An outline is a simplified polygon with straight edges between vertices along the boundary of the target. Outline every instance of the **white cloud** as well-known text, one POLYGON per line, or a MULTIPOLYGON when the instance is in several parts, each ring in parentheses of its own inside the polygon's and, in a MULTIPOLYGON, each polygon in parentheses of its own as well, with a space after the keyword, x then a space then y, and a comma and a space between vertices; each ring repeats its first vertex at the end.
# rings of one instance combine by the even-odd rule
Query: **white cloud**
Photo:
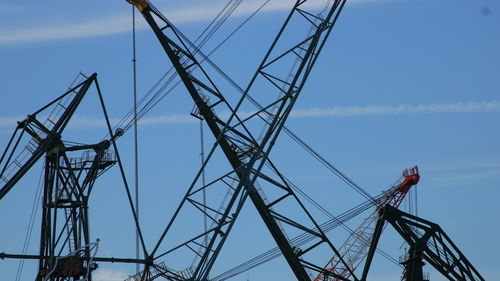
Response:
POLYGON ((426 186, 433 188, 447 188, 454 187, 452 188, 462 187, 477 188, 479 184, 483 184, 487 180, 492 180, 500 178, 500 172, 498 169, 498 165, 489 168, 484 171, 469 171, 475 168, 471 166, 470 169, 457 169, 455 173, 435 174, 430 174, 426 175, 426 186))
POLYGON ((150 117, 142 118, 138 123, 142 125, 146 125, 165 124, 172 124, 191 123, 195 122, 198 120, 188 115, 183 115, 175 114, 173 115, 163 115, 155 117, 150 117))
POLYGON ((3 127, 10 127, 14 128, 17 126, 17 122, 22 120, 26 118, 20 117, 0 117, 0 128, 3 127))
MULTIPOLYGON (((293 118, 310 118, 333 117, 368 116, 416 114, 451 113, 477 113, 500 112, 500 101, 490 101, 488 102, 463 102, 439 104, 415 105, 409 105, 405 104, 397 105, 377 105, 359 106, 314 108, 293 110, 290 116, 293 118)), ((139 120, 139 125, 181 124, 192 123, 198 120, 189 115, 174 114, 169 115, 162 115, 150 117, 145 117, 139 120)), ((107 126, 102 118, 98 118, 81 116, 75 116, 69 124, 69 128, 80 128, 103 127, 107 126)), ((24 118, 0 117, 0 127, 15 127, 16 122, 24 118)), ((112 125, 118 124, 119 118, 112 118, 110 121, 112 125)), ((239 115, 243 118, 254 112, 243 112, 239 115)), ((221 113, 220 115, 223 119, 229 117, 228 113, 221 113)))
POLYGON ((10 124, 8 125, 16 124, 17 121, 20 121, 25 118, 21 117, 0 117, 0 127, 3 124, 10 124))
POLYGON ((393 106, 376 105, 362 106, 337 107, 323 108, 297 109, 299 110, 292 111, 291 116, 296 118, 315 117, 333 117, 356 116, 391 115, 410 114, 441 113, 464 113, 487 112, 500 112, 500 101, 490 101, 488 102, 471 102, 465 103, 461 102, 455 103, 438 104, 416 105, 410 105, 404 104, 393 106))
MULTIPOLYGON (((401 278, 401 273, 399 274, 395 273, 385 274, 378 273, 380 274, 369 274, 368 273, 369 277, 368 279, 371 281, 378 281, 395 280, 400 280, 401 278)), ((396 270, 398 270, 397 268, 396 270)))
MULTIPOLYGON (((0 43, 22 43, 63 39, 81 38, 130 32, 130 23, 131 21, 130 14, 122 14, 76 23, 63 25, 35 27, 31 28, 14 30, 3 30, 0 34, 0 43)), ((165 14, 174 22, 179 23, 205 21, 214 18, 222 7, 213 6, 204 6, 190 7, 174 10, 165 14)), ((257 6, 252 3, 239 9, 233 16, 241 16, 253 12, 257 6)), ((269 5, 266 11, 275 11, 285 8, 279 0, 277 4, 269 5)), ((139 20, 136 26, 138 30, 149 28, 143 20, 139 20)))
POLYGON ((98 281, 123 281, 128 278, 128 274, 126 272, 112 269, 108 269, 104 268, 103 269, 99 269, 93 276, 93 280, 98 281))
MULTIPOLYGON (((90 117, 82 116, 74 116, 68 124, 68 128, 85 128, 106 127, 106 124, 105 119, 101 118, 90 117)), ((110 121, 111 124, 117 124, 119 120, 118 118, 111 118, 110 121)))
MULTIPOLYGON (((140 125, 147 125, 170 124, 177 124, 192 123, 198 120, 189 115, 172 114, 170 115, 162 115, 150 117, 145 117, 139 120, 138 123, 140 125)), ((68 124, 68 128, 84 128, 105 127, 106 125, 105 120, 101 118, 97 118, 81 116, 76 116, 68 124)), ((111 118, 110 121, 111 125, 118 124, 120 120, 117 118, 111 118)))
MULTIPOLYGON (((97 36, 108 35, 130 32, 130 25, 131 19, 130 14, 117 15, 94 19, 82 22, 63 25, 59 24, 54 26, 39 26, 23 29, 4 28, 4 30, 0 30, 0 43, 23 43, 63 39, 82 38, 97 36)), ((220 6, 214 5, 210 5, 180 8, 179 9, 165 12, 169 19, 176 23, 195 22, 211 20, 219 13, 222 8, 222 1, 220 6)), ((276 0, 269 2, 261 12, 266 12, 285 11, 291 9, 291 1, 287 0, 276 0)), ((255 11, 264 1, 250 1, 249 3, 245 2, 233 13, 233 17, 249 15, 255 11)), ((144 21, 140 20, 137 24, 137 29, 139 30, 148 28, 144 21)), ((311 5, 316 6, 323 5, 324 1, 312 0, 311 5)), ((371 2, 380 0, 356 0, 350 2, 371 2)), ((0 7, 0 15, 5 8, 0 7)), ((68 19, 67 22, 72 22, 68 19)))
POLYGON ((94 20, 92 21, 73 24, 61 25, 56 26, 36 27, 25 29, 6 31, 2 31, 0 37, 0 43, 23 43, 39 41, 45 41, 59 39, 81 38, 94 36, 114 34, 126 32, 130 30, 130 21, 127 16, 117 16, 94 20))

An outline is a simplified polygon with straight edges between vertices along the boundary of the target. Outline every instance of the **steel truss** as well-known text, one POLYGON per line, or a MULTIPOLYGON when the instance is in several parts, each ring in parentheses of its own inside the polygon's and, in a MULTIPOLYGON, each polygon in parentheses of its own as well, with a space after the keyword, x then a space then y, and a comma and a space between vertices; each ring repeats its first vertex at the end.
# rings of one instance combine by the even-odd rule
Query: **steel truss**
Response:
POLYGON ((88 200, 94 184, 97 177, 116 162, 114 154, 108 151, 110 141, 104 141, 98 144, 66 147, 62 142, 55 148, 46 153, 44 184, 42 204, 42 219, 40 255, 47 257, 40 260, 38 275, 36 280, 78 280, 83 277, 88 277, 88 273, 96 267, 91 259, 84 259, 84 257, 92 257, 88 215, 88 200), (68 158, 68 152, 83 152, 84 156, 80 158, 68 158))
POLYGON ((346 1, 338 0, 320 8, 310 4, 307 0, 297 1, 243 94, 234 107, 228 101, 201 65, 199 61, 211 61, 199 50, 154 7, 147 0, 130 1, 137 7, 151 27, 196 105, 193 115, 204 120, 214 136, 216 141, 205 162, 167 225, 149 258, 152 262, 133 278, 151 280, 159 276, 153 272, 164 270, 163 278, 170 280, 206 280, 248 196, 251 200, 284 256, 297 280, 311 280, 309 270, 347 280, 323 269, 307 257, 321 247, 326 247, 332 253, 340 256, 336 249, 301 202, 285 179, 270 159, 269 155, 337 19, 346 1), (179 216, 189 205, 213 221, 210 228, 194 235, 182 243, 162 252, 159 249, 179 216), (223 176, 205 185, 199 185, 200 176, 215 152, 216 148, 220 148, 230 164, 230 170, 223 176), (196 262, 180 271, 157 265, 158 259, 182 248, 187 248, 195 254, 196 262), (285 229, 289 231, 305 231, 316 237, 302 249, 293 247, 285 233, 285 229), (258 96, 266 99, 263 108, 253 113, 244 112, 245 98, 253 94, 256 90, 265 93, 258 96), (227 199, 211 205, 200 200, 202 191, 213 192, 224 188, 228 193, 227 199), (216 112, 229 112, 229 116, 224 117, 216 112), (262 130, 259 138, 254 137, 262 130), (293 214, 288 210, 298 210, 293 214), (277 93, 277 98, 271 97, 277 93))
POLYGON ((0 201, 20 179, 46 152, 60 145, 61 141, 61 135, 86 93, 96 78, 96 74, 94 74, 87 79, 76 86, 70 89, 62 95, 26 118, 25 120, 19 122, 17 127, 9 141, 5 150, 0 159, 0 197, 0 201), (50 109, 52 109, 45 121, 41 122, 37 119, 37 115, 45 113, 50 109), (25 133, 29 139, 26 143, 25 133))
MULTIPOLYGON (((349 268, 355 271, 362 261, 367 256, 374 233, 375 229, 375 225, 379 217, 379 210, 384 206, 389 205, 395 208, 399 207, 411 187, 417 184, 420 179, 417 166, 403 171, 403 181, 396 186, 384 192, 384 199, 377 202, 375 211, 363 221, 349 236, 339 248, 339 251, 342 255, 344 259, 348 262, 349 268)), ((335 272, 340 275, 346 278, 350 278, 350 271, 342 264, 337 256, 333 256, 325 267, 326 270, 335 272)), ((313 281, 329 280, 338 281, 338 279, 333 278, 319 274, 313 281)))
MULTIPOLYGON (((75 145, 63 141, 61 136, 90 87, 94 84, 104 110, 104 105, 95 73, 25 119, 19 122, 0 160, 1 167, 0 174, 0 199, 4 197, 35 163, 45 155, 44 174, 42 194, 42 212, 39 255, 18 255, 1 253, 0 258, 37 259, 39 263, 36 281, 92 280, 90 272, 97 267, 95 261, 122 260, 118 259, 94 258, 98 242, 91 242, 88 217, 88 201, 96 179, 117 162, 115 152, 108 149, 114 139, 121 135, 121 131, 117 131, 110 140, 105 140, 95 144, 83 145, 75 145), (39 116, 47 118, 41 121, 39 116)), ((132 262, 124 258, 123 262, 132 262)))
POLYGON ((366 279, 384 224, 388 221, 403 238, 410 247, 407 257, 403 262, 405 269, 403 277, 405 281, 421 281, 425 280, 422 269, 424 260, 431 265, 450 281, 483 281, 485 280, 442 229, 439 225, 401 211, 389 205, 387 205, 379 210, 380 216, 376 226, 374 235, 367 258, 362 277, 362 281, 366 279))
MULTIPOLYGON (((324 232, 328 232, 339 226, 343 225, 351 234, 338 249, 343 255, 345 260, 349 262, 350 268, 354 271, 366 256, 373 234, 374 226, 378 219, 378 212, 381 207, 387 204, 397 207, 402 201, 413 185, 417 184, 419 177, 417 167, 403 171, 404 180, 400 184, 396 185, 367 201, 337 216, 333 216, 327 221, 319 225, 324 232), (375 207, 374 212, 361 223, 356 229, 352 230, 343 224, 354 217, 373 207, 375 207)), ((247 271, 282 255, 281 251, 276 247, 257 256, 212 278, 211 281, 220 281, 227 280, 239 274, 247 271)), ((347 269, 339 268, 339 259, 334 255, 324 268, 329 271, 334 271, 346 278, 349 278, 347 269)), ((289 240, 293 246, 300 247, 310 241, 313 238, 309 233, 305 232, 289 240)), ((330 280, 336 279, 320 273, 315 279, 315 281, 330 280)), ((379 252, 386 255, 378 249, 379 252)))

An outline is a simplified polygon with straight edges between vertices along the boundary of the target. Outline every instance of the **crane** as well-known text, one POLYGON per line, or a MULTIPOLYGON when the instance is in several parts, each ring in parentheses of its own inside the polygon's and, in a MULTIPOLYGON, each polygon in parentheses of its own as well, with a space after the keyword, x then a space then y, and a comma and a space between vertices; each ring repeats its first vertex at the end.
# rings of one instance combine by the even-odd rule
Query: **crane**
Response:
POLYGON ((9 141, 5 150, 0 159, 0 197, 0 201, 22 177, 46 152, 56 147, 60 142, 60 137, 81 101, 92 84, 97 74, 93 74, 87 79, 76 86, 70 89, 62 95, 18 123, 17 127, 9 141), (52 107, 53 108, 48 117, 43 123, 38 120, 36 116, 52 107), (25 140, 25 134, 29 135, 29 140, 23 145, 20 143, 25 140))
MULTIPOLYGON (((340 262, 340 258, 334 255, 323 269, 331 272, 335 272, 339 275, 348 278, 351 271, 355 271, 358 266, 368 253, 370 243, 374 234, 374 226, 378 219, 379 215, 379 211, 382 207, 388 205, 397 209, 412 186, 416 185, 419 181, 420 177, 417 166, 403 171, 403 182, 385 192, 385 196, 382 201, 377 202, 375 211, 362 222, 349 236, 339 249, 339 251, 351 270, 345 267, 346 265, 340 262)), ((316 281, 329 280, 339 280, 320 273, 314 280, 316 281)))
POLYGON ((45 156, 42 197, 42 213, 39 255, 18 255, 1 253, 0 258, 39 259, 37 281, 60 280, 79 280, 88 277, 90 272, 96 268, 93 258, 98 242, 91 242, 88 218, 88 201, 96 179, 116 163, 115 153, 109 150, 111 143, 122 134, 119 129, 111 139, 92 144, 78 144, 68 143, 62 140, 62 134, 91 86, 95 85, 102 103, 102 98, 97 81, 97 74, 94 73, 77 85, 69 89, 60 96, 19 122, 0 160, 0 199, 4 198, 7 194, 41 157, 45 156), (40 120, 40 116, 47 116, 46 120, 40 120))
POLYGON ((205 61, 211 61, 185 37, 165 16, 146 0, 129 0, 141 13, 152 29, 196 106, 193 115, 204 120, 216 139, 215 144, 173 216, 167 225, 149 257, 141 278, 155 278, 159 275, 169 280, 207 280, 209 273, 229 234, 247 197, 249 197, 275 241, 296 278, 302 281, 310 280, 309 270, 335 276, 342 280, 346 279, 331 272, 327 272, 307 258, 307 254, 311 254, 320 246, 326 246, 331 252, 338 254, 337 250, 296 195, 269 157, 271 151, 295 103, 345 4, 345 0, 328 1, 324 9, 310 4, 308 0, 299 0, 295 2, 283 25, 243 94, 234 107, 228 101, 199 62, 198 57, 205 61), (192 205, 213 221, 213 228, 195 235, 178 246, 159 254, 157 252, 179 214, 186 204, 192 205), (201 173, 211 158, 216 148, 220 148, 228 161, 231 168, 224 176, 202 187, 195 187, 201 173), (154 265, 156 260, 182 247, 201 249, 194 251, 199 260, 192 266, 180 271, 154 265), (256 87, 267 95, 268 100, 272 93, 278 92, 278 98, 267 102, 261 110, 249 116, 244 116, 239 114, 246 97, 251 95, 256 87), (228 188, 229 199, 215 206, 208 206, 195 198, 200 190, 212 188, 217 183, 228 188), (291 246, 284 230, 285 227, 308 232, 316 238, 304 249, 291 246), (301 211, 302 221, 288 216, 278 210, 284 201, 301 211), (264 126, 262 138, 255 138, 255 121, 264 126), (291 31, 296 23, 310 31, 306 35, 291 31), (216 114, 216 109, 230 111, 230 116, 225 120, 216 114), (265 195, 261 184, 265 184, 268 190, 272 190, 274 196, 271 200, 265 195), (291 68, 285 75, 276 69, 291 68), (165 270, 163 274, 153 274, 159 270, 165 270), (264 174, 264 167, 269 172, 264 174))
MULTIPOLYGON (((420 177, 417 166, 403 171, 403 179, 399 184, 395 185, 376 196, 374 201, 369 200, 337 216, 333 216, 328 220, 320 225, 324 232, 328 232, 343 224, 349 220, 374 207, 376 209, 370 216, 365 219, 359 227, 354 230, 345 227, 351 234, 343 245, 339 248, 339 252, 343 254, 346 260, 351 263, 351 268, 355 271, 358 264, 366 256, 373 233, 373 228, 378 218, 378 210, 387 203, 395 207, 399 206, 412 186, 418 183, 420 177)), ((216 281, 226 280, 260 265, 280 256, 281 254, 278 248, 273 248, 228 270, 227 271, 212 278, 211 280, 216 281)), ((312 236, 305 232, 289 240, 294 246, 299 247, 307 243, 312 236)), ((339 265, 333 257, 325 267, 325 270, 333 271, 335 265, 339 265)), ((319 275, 314 279, 319 281, 325 278, 328 280, 328 275, 319 275)), ((347 279, 346 270, 342 271, 336 271, 344 274, 347 279)))
POLYGON ((410 214, 404 212, 390 205, 386 205, 379 210, 379 215, 370 246, 362 276, 362 280, 366 280, 375 251, 385 224, 389 223, 405 241, 410 247, 408 253, 402 262, 405 267, 402 280, 405 281, 422 281, 426 280, 422 270, 424 259, 447 279, 451 281, 483 281, 485 280, 439 225, 410 214))

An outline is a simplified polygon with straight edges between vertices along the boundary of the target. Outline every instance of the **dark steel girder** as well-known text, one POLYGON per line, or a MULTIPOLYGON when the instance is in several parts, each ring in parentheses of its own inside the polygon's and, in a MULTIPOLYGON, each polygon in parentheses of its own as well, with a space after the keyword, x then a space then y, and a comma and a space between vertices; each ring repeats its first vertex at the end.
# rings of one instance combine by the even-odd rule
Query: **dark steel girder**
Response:
MULTIPOLYGON (((115 160, 105 158, 106 152, 110 145, 110 141, 105 141, 92 145, 67 147, 61 142, 57 145, 57 149, 51 150, 46 154, 45 175, 42 200, 42 216, 40 240, 39 266, 37 280, 76 280, 83 272, 71 277, 57 271, 65 272, 64 266, 59 266, 58 262, 69 256, 74 256, 82 261, 87 261, 86 268, 94 266, 89 260, 91 256, 90 247, 90 235, 88 215, 88 199, 94 184, 100 172, 114 165, 115 160), (71 161, 66 152, 76 152, 87 151, 90 149, 96 153, 93 157, 85 158, 84 162, 71 161), (69 255, 64 258, 64 254, 69 255)), ((22 258, 31 258, 29 256, 21 257, 22 258)))
POLYGON ((0 160, 0 201, 10 190, 43 155, 49 150, 56 146, 60 141, 60 136, 73 115, 76 109, 92 84, 96 79, 97 75, 95 72, 87 79, 76 86, 70 89, 62 95, 26 118, 25 120, 20 121, 0 160), (46 126, 36 119, 37 114, 57 103, 60 104, 61 100, 71 94, 75 94, 71 101, 65 108, 60 117, 56 120, 49 120, 46 126), (18 148, 25 149, 29 157, 21 163, 16 161, 14 154, 19 152, 18 148), (21 141, 25 131, 29 133, 33 139, 23 147, 20 147, 21 141), (11 166, 15 169, 11 171, 12 175, 7 175, 11 166), (21 132, 14 143, 14 141, 19 130, 21 132))
POLYGON ((101 92, 97 80, 95 73, 83 81, 20 122, 0 159, 0 199, 4 197, 9 191, 41 157, 45 155, 44 177, 42 198, 42 215, 40 236, 39 255, 19 255, 0 253, 0 258, 38 259, 39 263, 36 280, 55 280, 62 281, 76 280, 88 274, 89 281, 92 280, 90 272, 94 269, 93 262, 98 261, 143 263, 147 260, 106 258, 91 258, 91 248, 97 243, 91 243, 88 216, 88 200, 97 177, 116 163, 115 154, 107 150, 113 144, 117 156, 115 139, 121 135, 120 131, 112 133, 101 92), (94 144, 68 146, 62 141, 61 136, 88 90, 94 83, 105 118, 111 139, 94 144), (70 153, 80 153, 85 151, 84 156, 80 155, 73 158, 69 157, 70 153), (38 121, 37 116, 49 116, 43 121, 38 121))
MULTIPOLYGON (((143 259, 127 258, 104 257, 93 257, 92 260, 99 262, 122 263, 135 263, 144 264, 147 262, 143 259)), ((0 253, 0 259, 14 259, 37 260, 50 258, 46 256, 34 255, 12 254, 5 253, 1 252, 3 253, 0 253)), ((83 260, 89 260, 92 258, 90 257, 83 257, 83 260)), ((57 256, 55 257, 59 257, 61 256, 57 256)))
POLYGON ((422 268, 423 264, 422 260, 425 260, 449 280, 454 281, 483 281, 485 280, 439 225, 415 216, 409 214, 389 205, 387 205, 379 210, 380 216, 376 226, 373 238, 363 271, 362 280, 365 281, 369 271, 375 250, 379 240, 385 223, 387 222, 393 226, 410 247, 409 260, 406 264, 409 281, 422 281, 422 268))
MULTIPOLYGON (((280 219, 293 227, 315 233, 318 239, 306 252, 322 244, 327 244, 338 256, 338 252, 291 189, 286 183, 278 184, 277 188, 285 189, 288 194, 268 205, 255 186, 257 178, 261 176, 261 169, 269 163, 268 157, 311 71, 313 66, 327 39, 346 0, 337 0, 325 10, 323 15, 311 18, 311 13, 305 12, 307 1, 297 1, 237 105, 233 108, 228 103, 197 60, 195 54, 202 54, 160 12, 145 0, 129 0, 137 7, 153 30, 202 116, 216 139, 216 143, 221 149, 228 160, 238 178, 238 184, 220 217, 219 223, 211 234, 209 243, 205 248, 190 280, 206 280, 211 269, 243 205, 245 199, 249 196, 284 256, 297 279, 303 281, 310 280, 305 268, 322 271, 321 267, 313 265, 302 258, 303 252, 293 248, 279 224, 280 219), (283 94, 275 104, 276 109, 271 119, 266 121, 267 129, 261 140, 257 141, 239 117, 237 112, 245 98, 249 93, 257 79, 266 79, 271 90, 277 90, 283 94), (312 225, 310 229, 273 211, 270 206, 289 196, 293 197, 312 225), (276 55, 276 46, 288 40, 283 34, 288 30, 291 18, 302 17, 311 31, 306 38, 302 38, 285 52, 276 55), (281 63, 289 56, 298 61, 296 68, 292 67, 293 76, 289 79, 272 74, 271 65, 281 63), (224 105, 232 114, 226 122, 217 117, 212 108, 216 105, 224 105), (204 93, 219 100, 210 105, 204 93), (196 74, 193 70, 194 66, 199 70, 196 74), (225 226, 225 232, 220 230, 225 226), (318 229, 317 233, 311 229, 318 229)), ((188 198, 193 189, 193 184, 170 220, 152 254, 154 256, 185 202, 193 202, 188 198)), ((332 272, 330 275, 346 280, 332 272)))

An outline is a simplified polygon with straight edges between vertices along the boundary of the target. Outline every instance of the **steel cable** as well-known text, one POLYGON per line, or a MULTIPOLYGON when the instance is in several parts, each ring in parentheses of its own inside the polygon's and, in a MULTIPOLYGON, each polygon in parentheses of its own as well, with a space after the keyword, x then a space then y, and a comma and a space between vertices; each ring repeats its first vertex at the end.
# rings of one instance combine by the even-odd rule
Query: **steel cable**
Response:
MULTIPOLYGON (((171 67, 150 89, 140 100, 137 104, 141 106, 139 110, 138 117, 140 119, 148 112, 172 90, 162 95, 161 94, 173 81, 177 77, 177 73, 173 72, 175 68, 171 67), (162 85, 159 89, 155 91, 160 85, 162 85), (164 83, 163 81, 168 77, 168 78, 164 83)), ((232 14, 241 3, 243 0, 230 0, 202 32, 193 43, 198 45, 198 49, 203 47, 214 35, 232 14)), ((132 108, 114 127, 113 129, 122 128, 125 132, 132 127, 134 121, 133 110, 132 108)), ((222 41, 226 41, 235 33, 232 33, 222 41)), ((177 86, 178 82, 174 85, 177 86)))
MULTIPOLYGON (((43 170, 45 169, 41 169, 41 172, 39 177, 39 181, 32 208, 30 218, 28 223, 28 227, 26 233, 22 251, 22 255, 25 255, 28 249, 30 242, 34 224, 35 220, 35 216, 36 216, 38 212, 37 203, 40 200, 42 191, 42 182, 43 170)), ((16 281, 19 281, 22 275, 25 259, 21 259, 19 262, 18 269, 16 275, 16 281)))
MULTIPOLYGON (((282 255, 281 250, 277 247, 275 247, 225 272, 211 279, 213 281, 225 280, 262 264, 270 261, 282 255)), ((328 232, 339 226, 374 206, 372 200, 368 200, 363 203, 345 212, 338 216, 332 218, 319 226, 324 232, 328 232)), ((309 233, 305 232, 290 240, 291 244, 296 247, 303 245, 315 238, 315 236, 309 233)), ((379 200, 385 195, 385 192, 376 198, 379 200)))
MULTIPOLYGON (((188 41, 195 54, 196 53, 200 52, 203 58, 202 62, 206 60, 213 66, 216 66, 207 58, 231 37, 250 19, 270 1, 267 1, 256 11, 251 15, 239 26, 206 56, 201 53, 200 48, 209 40, 232 13, 237 6, 242 1, 238 1, 232 10, 228 10, 221 19, 219 22, 212 21, 210 25, 215 25, 210 32, 208 26, 197 39, 194 44, 188 41), (195 45, 197 42, 205 33, 207 34, 201 41, 201 43, 195 45)), ((310 154, 324 165, 355 190, 374 204, 377 200, 358 185, 356 184, 325 159, 310 146, 299 138, 297 135, 285 127, 284 129, 286 133, 302 147, 307 150, 310 154)), ((157 92, 146 103, 146 105, 141 108, 138 117, 140 119, 155 106, 178 85, 180 81, 174 84, 167 92, 160 96, 161 93, 173 82, 177 75, 176 73, 173 73, 157 92)), ((172 73, 172 67, 153 87, 146 96, 141 99, 141 103, 152 93, 153 89, 157 87, 165 77, 172 73)), ((213 67, 227 80, 242 92, 243 90, 221 70, 217 67, 213 67)), ((262 110, 262 107, 251 97, 247 96, 256 107, 262 110)), ((129 121, 124 127, 124 131, 128 130, 133 121, 129 121)), ((316 203, 315 206, 324 212, 327 211, 316 203)), ((119 124, 125 124, 125 116, 119 124)), ((228 8, 229 2, 224 9, 228 8)), ((308 195, 302 194, 303 197, 308 195)), ((264 113, 269 114, 265 110, 264 113)), ((296 190, 300 190, 297 186, 296 190)), ((219 12, 218 18, 221 14, 219 12)), ((263 118, 260 114, 259 117, 263 118)))

